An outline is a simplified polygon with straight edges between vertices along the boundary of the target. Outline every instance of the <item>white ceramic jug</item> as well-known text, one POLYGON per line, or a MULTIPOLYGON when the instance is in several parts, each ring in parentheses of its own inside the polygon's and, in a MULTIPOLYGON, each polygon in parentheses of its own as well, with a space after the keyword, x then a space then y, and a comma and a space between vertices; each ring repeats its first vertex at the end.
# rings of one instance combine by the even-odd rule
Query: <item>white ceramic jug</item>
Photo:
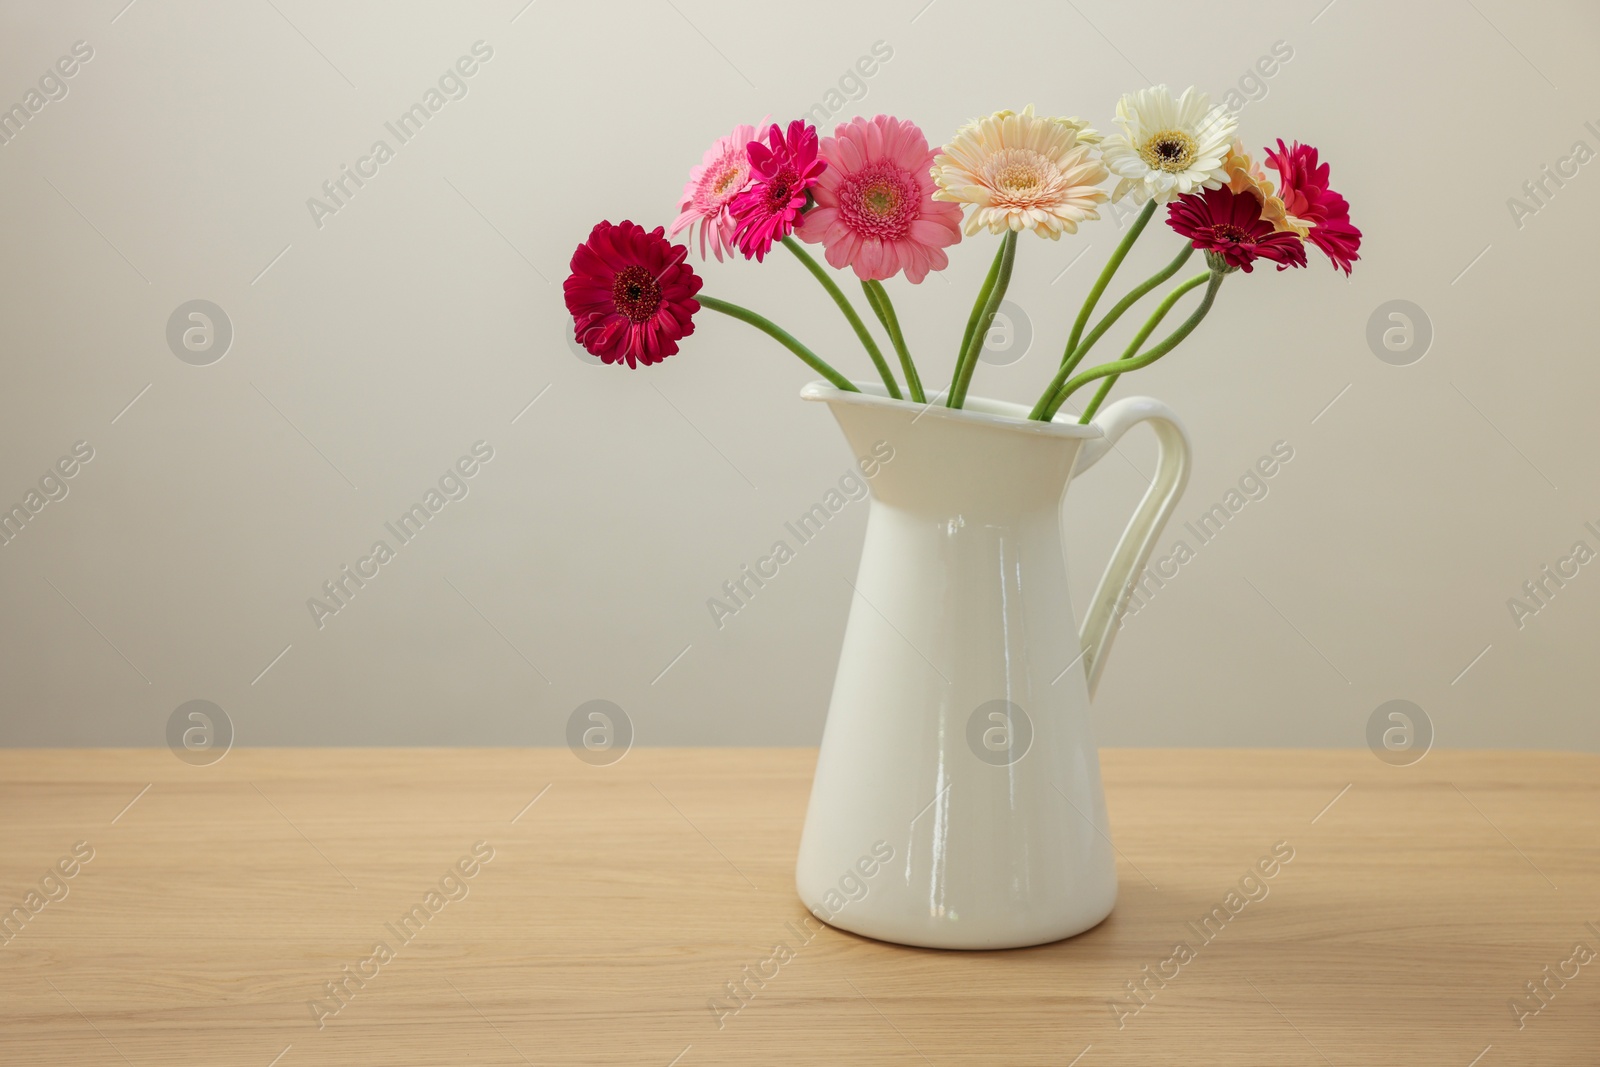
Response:
POLYGON ((860 382, 860 394, 818 382, 803 388, 802 398, 828 403, 857 457, 877 456, 865 541, 800 847, 796 885, 803 904, 832 925, 884 941, 939 948, 992 949, 1047 943, 1091 928, 1111 913, 1117 878, 1088 706, 1117 628, 1113 619, 1125 586, 1143 567, 1188 478, 1187 434, 1170 408, 1139 396, 1112 403, 1090 424, 1028 421, 1023 406, 970 398, 963 410, 887 399, 882 387, 860 382), (1080 627, 1074 623, 1062 537, 1062 502, 1070 479, 1102 458, 1130 426, 1148 421, 1160 442, 1157 473, 1114 553, 1080 627))

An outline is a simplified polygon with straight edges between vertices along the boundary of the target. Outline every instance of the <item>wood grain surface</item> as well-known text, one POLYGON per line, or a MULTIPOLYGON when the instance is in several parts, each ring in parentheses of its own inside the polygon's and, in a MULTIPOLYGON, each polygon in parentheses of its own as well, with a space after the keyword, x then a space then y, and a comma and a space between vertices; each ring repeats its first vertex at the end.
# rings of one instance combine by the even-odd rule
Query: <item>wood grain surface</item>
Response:
POLYGON ((1122 893, 1112 918, 1083 936, 1036 949, 966 954, 902 948, 804 924, 791 877, 815 751, 638 749, 610 767, 589 767, 565 750, 236 750, 211 767, 186 766, 165 750, 0 751, 0 907, 10 919, 0 949, 0 1064, 304 1066, 324 1064, 753 1065, 1447 1065, 1600 1065, 1600 963, 1574 947, 1600 951, 1600 756, 1436 751, 1411 768, 1391 768, 1365 752, 1119 750, 1102 755, 1122 893), (1261 875, 1274 850, 1293 857, 1261 875))

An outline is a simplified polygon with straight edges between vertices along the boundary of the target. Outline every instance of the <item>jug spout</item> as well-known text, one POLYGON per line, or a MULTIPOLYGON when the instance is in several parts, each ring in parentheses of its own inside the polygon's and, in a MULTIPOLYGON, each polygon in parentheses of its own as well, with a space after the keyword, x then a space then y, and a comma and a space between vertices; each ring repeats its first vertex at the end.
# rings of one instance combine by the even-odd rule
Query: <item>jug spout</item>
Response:
POLYGON ((889 399, 882 384, 860 383, 861 393, 850 393, 821 381, 804 387, 802 398, 827 403, 857 457, 892 454, 893 459, 872 482, 874 500, 892 507, 921 508, 959 507, 965 513, 1014 513, 1058 506, 1084 443, 1103 436, 1100 427, 1066 422, 1028 422, 1026 406, 971 397, 963 409, 950 409, 939 403, 917 404, 889 399))

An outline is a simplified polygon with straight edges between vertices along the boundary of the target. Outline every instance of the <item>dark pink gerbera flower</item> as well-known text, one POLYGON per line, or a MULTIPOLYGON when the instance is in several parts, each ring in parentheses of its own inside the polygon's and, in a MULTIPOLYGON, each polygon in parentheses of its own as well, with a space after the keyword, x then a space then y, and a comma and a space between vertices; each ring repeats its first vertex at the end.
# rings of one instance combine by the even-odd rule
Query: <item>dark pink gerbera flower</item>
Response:
POLYGON ((1283 201, 1290 225, 1326 254, 1337 268, 1350 275, 1352 263, 1360 258, 1358 254, 1362 233, 1350 223, 1348 202, 1328 186, 1329 166, 1325 163, 1319 164, 1318 150, 1312 146, 1295 143, 1287 148, 1280 138, 1277 151, 1266 150, 1267 163, 1280 174, 1280 187, 1277 194, 1283 201))
POLYGON ((575 250, 564 286, 565 303, 574 320, 576 340, 605 363, 655 364, 678 351, 677 340, 694 332, 693 316, 701 306, 694 298, 703 283, 687 262, 688 248, 668 242, 660 225, 650 232, 628 220, 615 225, 604 220, 595 226, 586 241, 575 250))
POLYGON ((735 222, 734 240, 745 257, 761 261, 774 243, 791 233, 826 165, 819 157, 819 142, 815 127, 794 119, 785 134, 773 123, 768 133, 768 145, 752 140, 748 146, 752 180, 750 186, 731 202, 730 210, 735 222))
POLYGON ((1306 256, 1303 243, 1294 232, 1276 230, 1261 214, 1262 202, 1248 192, 1236 193, 1227 186, 1181 196, 1169 206, 1168 226, 1192 241, 1194 247, 1222 258, 1228 266, 1251 272, 1253 262, 1259 257, 1277 263, 1280 270, 1288 266, 1306 266, 1306 256))

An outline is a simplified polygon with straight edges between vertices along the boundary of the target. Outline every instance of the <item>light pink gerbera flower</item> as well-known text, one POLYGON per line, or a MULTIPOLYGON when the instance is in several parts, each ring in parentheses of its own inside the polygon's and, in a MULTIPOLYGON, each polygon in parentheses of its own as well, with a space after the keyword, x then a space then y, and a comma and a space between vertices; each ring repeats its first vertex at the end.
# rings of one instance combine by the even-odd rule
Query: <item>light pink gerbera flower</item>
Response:
POLYGON ((935 186, 930 169, 937 153, 930 149, 926 136, 915 124, 881 114, 870 120, 859 117, 837 127, 834 136, 822 139, 819 152, 828 165, 813 192, 816 205, 804 214, 796 231, 801 240, 824 245, 826 260, 837 269, 850 265, 859 279, 884 280, 904 270, 908 282, 921 283, 930 270, 943 270, 949 262, 943 249, 960 241, 962 212, 958 204, 934 201, 935 186))
MULTIPOLYGON (((684 190, 679 215, 670 228, 669 236, 676 236, 681 230, 699 225, 699 241, 702 258, 707 258, 708 252, 721 262, 724 250, 732 253, 735 224, 729 209, 732 200, 749 185, 751 170, 747 144, 756 138, 756 129, 753 125, 742 124, 735 127, 732 133, 716 140, 705 152, 701 163, 693 168, 684 190)), ((691 231, 689 240, 692 245, 695 236, 691 231)))

